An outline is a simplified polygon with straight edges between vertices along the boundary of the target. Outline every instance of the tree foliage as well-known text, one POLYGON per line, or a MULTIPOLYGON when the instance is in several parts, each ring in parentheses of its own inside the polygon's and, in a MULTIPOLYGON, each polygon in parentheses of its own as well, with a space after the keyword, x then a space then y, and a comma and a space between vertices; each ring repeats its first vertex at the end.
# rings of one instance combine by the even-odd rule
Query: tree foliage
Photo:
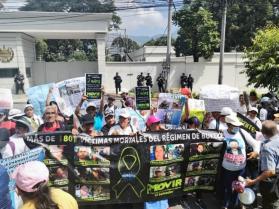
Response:
POLYGON ((245 50, 245 57, 247 60, 245 63, 245 68, 244 72, 248 78, 248 85, 253 85, 257 88, 259 87, 263 87, 267 88, 272 91, 279 91, 278 79, 279 81, 279 28, 275 26, 269 26, 265 28, 257 31, 255 37, 252 41, 252 46, 245 50))
MULTIPOLYGON (((113 14, 111 28, 118 28, 121 21, 120 17, 115 14, 115 8, 113 0, 105 0, 101 2, 97 0, 27 0, 27 4, 19 9, 25 11, 34 11, 57 12, 69 12, 92 13, 103 13, 112 12, 113 14)), ((97 46, 95 40, 44 40, 44 43, 47 44, 47 50, 45 49, 45 45, 42 45, 42 39, 36 45, 36 49, 40 51, 39 53, 43 60, 51 62, 60 61, 69 61, 74 60, 81 61, 85 60, 92 61, 97 61, 97 46)))
POLYGON ((193 0, 189 5, 185 5, 182 9, 175 13, 173 20, 174 20, 174 23, 180 27, 175 45, 176 54, 177 56, 184 55, 193 55, 194 61, 198 63, 199 57, 209 58, 213 55, 214 51, 218 46, 219 42, 220 42, 219 35, 217 28, 217 22, 213 20, 213 16, 204 6, 203 1, 199 0, 193 0))
MULTIPOLYGON (((160 37, 155 39, 153 38, 142 45, 147 46, 167 46, 167 36, 162 36, 160 37)), ((171 45, 174 45, 175 44, 175 40, 173 39, 171 39, 171 45)))
POLYGON ((111 46, 119 48, 124 48, 125 52, 128 53, 129 53, 136 50, 140 48, 140 47, 137 42, 129 38, 126 38, 118 37, 116 38, 112 41, 112 42, 111 46))

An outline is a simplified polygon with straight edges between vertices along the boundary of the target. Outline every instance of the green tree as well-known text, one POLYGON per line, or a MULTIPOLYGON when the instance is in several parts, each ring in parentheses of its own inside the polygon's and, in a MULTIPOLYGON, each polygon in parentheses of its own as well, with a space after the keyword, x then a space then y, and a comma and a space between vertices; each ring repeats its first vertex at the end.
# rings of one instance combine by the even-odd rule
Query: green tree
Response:
MULTIPOLYGON (((153 38, 142 45, 147 46, 167 46, 167 36, 161 36, 161 37, 154 39, 153 38)), ((174 45, 175 43, 175 39, 172 39, 171 41, 171 45, 174 45)))
POLYGON ((263 87, 267 88, 271 91, 277 91, 278 93, 279 87, 278 83, 279 77, 279 28, 276 26, 268 26, 267 28, 261 29, 257 31, 255 37, 252 41, 252 46, 245 50, 245 56, 244 56, 247 60, 245 63, 245 70, 242 72, 247 75, 248 79, 248 85, 253 85, 257 88, 259 87, 263 87))
MULTIPOLYGON (((28 0, 26 5, 20 8, 20 10, 25 11, 37 11, 60 12, 70 12, 93 13, 103 13, 111 12, 113 13, 112 22, 109 28, 118 28, 121 21, 120 17, 116 15, 115 10, 114 2, 111 0, 105 0, 101 2, 97 0, 28 0)), ((92 61, 97 61, 97 45, 95 40, 44 40, 47 45, 47 50, 43 52, 42 56, 43 60, 51 62, 60 61, 78 60, 79 61, 85 60, 92 61)))
POLYGON ((175 45, 176 54, 177 56, 184 55, 193 55, 194 61, 198 63, 199 57, 210 58, 213 54, 215 49, 217 48, 220 41, 219 36, 217 29, 217 22, 213 20, 212 13, 202 6, 204 6, 204 2, 201 0, 196 0, 191 3, 186 5, 182 9, 175 13, 174 18, 173 16, 174 23, 180 27, 175 45))
POLYGON ((140 47, 137 42, 129 38, 126 38, 119 37, 115 38, 112 42, 111 46, 119 48, 124 48, 125 52, 124 50, 125 53, 129 53, 136 50, 140 48, 140 47))
POLYGON ((36 43, 36 55, 37 59, 42 60, 43 58, 43 57, 47 51, 48 50, 48 46, 46 42, 43 40, 37 40, 36 43))

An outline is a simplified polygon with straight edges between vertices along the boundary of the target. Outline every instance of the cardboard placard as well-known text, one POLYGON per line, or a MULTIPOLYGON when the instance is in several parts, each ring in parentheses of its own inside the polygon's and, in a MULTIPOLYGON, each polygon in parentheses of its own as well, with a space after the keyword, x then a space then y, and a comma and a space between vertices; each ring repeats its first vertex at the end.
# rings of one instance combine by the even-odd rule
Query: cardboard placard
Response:
POLYGON ((151 98, 150 87, 146 86, 142 86, 144 87, 135 87, 136 97, 136 109, 141 110, 150 110, 151 106, 151 98))

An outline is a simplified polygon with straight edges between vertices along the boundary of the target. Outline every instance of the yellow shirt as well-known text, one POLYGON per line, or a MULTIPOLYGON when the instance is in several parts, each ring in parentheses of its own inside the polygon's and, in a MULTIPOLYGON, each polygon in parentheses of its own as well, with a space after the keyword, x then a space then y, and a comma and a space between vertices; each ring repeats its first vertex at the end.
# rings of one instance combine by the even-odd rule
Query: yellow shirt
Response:
MULTIPOLYGON (((51 199, 58 205, 59 209, 78 209, 78 205, 76 200, 68 193, 60 189, 55 188, 51 188, 50 190, 51 194, 51 199)), ((34 201, 26 201, 21 208, 22 209, 36 209, 35 206, 34 201)))

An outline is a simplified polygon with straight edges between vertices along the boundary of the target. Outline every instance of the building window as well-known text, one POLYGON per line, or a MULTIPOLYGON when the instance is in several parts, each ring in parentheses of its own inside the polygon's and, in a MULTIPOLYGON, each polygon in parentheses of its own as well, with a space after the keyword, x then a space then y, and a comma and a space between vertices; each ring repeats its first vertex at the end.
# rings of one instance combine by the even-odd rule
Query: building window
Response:
POLYGON ((31 68, 29 67, 27 68, 26 69, 26 75, 29 79, 32 75, 31 72, 31 68))
POLYGON ((0 78, 11 78, 15 77, 15 76, 19 71, 19 69, 17 68, 3 68, 1 69, 0 70, 0 78))

